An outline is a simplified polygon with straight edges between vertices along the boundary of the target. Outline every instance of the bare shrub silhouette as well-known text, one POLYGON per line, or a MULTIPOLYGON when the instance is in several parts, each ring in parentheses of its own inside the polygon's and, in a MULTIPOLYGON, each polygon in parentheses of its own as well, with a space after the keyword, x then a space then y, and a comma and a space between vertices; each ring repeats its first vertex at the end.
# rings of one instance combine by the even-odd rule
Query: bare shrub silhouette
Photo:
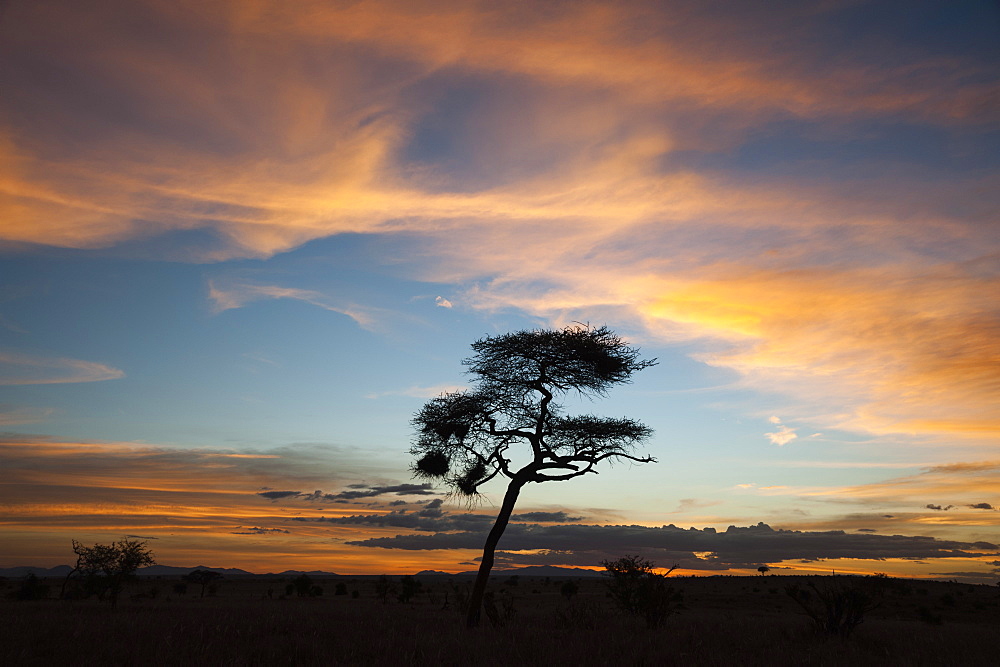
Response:
POLYGON ((463 362, 474 377, 475 389, 444 394, 426 403, 412 420, 418 435, 410 452, 417 458, 413 468, 414 476, 444 481, 455 495, 475 500, 482 485, 501 475, 509 480, 501 507, 485 542, 481 563, 469 602, 466 624, 477 627, 497 544, 506 528, 522 487, 531 482, 562 481, 593 472, 601 461, 627 460, 640 463, 654 462, 653 457, 632 455, 633 448, 652 434, 647 426, 627 418, 603 418, 592 415, 564 416, 555 398, 571 393, 589 397, 602 396, 613 386, 629 382, 632 374, 655 364, 655 360, 640 360, 638 350, 629 346, 606 327, 576 325, 557 330, 531 330, 483 338, 472 344, 475 355, 463 362), (513 454, 529 460, 513 467, 513 454), (525 451, 508 451, 517 444, 525 451))
POLYGON ((662 574, 655 571, 655 563, 637 556, 627 555, 614 561, 605 560, 601 562, 610 578, 608 585, 610 595, 618 607, 628 614, 643 617, 648 629, 654 629, 662 625, 666 618, 678 611, 683 595, 668 584, 668 576, 677 566, 671 567, 667 572, 662 574))
POLYGON ((809 581, 806 589, 794 583, 785 587, 785 591, 805 612, 814 622, 817 631, 823 634, 847 638, 864 619, 865 614, 879 606, 864 587, 862 582, 850 577, 831 576, 819 586, 813 581, 809 581))

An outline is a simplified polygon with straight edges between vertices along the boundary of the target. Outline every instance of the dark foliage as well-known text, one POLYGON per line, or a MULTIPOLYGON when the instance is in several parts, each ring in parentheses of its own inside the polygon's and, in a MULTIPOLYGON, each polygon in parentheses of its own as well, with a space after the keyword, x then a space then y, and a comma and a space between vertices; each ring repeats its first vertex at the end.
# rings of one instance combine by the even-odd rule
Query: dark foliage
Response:
POLYGON ((663 575, 655 571, 655 563, 637 556, 627 555, 614 561, 601 561, 610 577, 609 586, 609 593, 619 608, 628 614, 643 618, 648 628, 653 629, 658 627, 671 615, 676 613, 682 600, 682 594, 668 584, 668 576, 676 566, 663 575))
POLYGON ((200 597, 204 597, 207 588, 223 578, 222 574, 214 571, 202 569, 192 571, 181 578, 185 582, 195 584, 201 586, 200 597))
POLYGON ((863 622, 866 613, 878 607, 869 592, 865 590, 863 581, 846 577, 831 577, 819 587, 815 582, 809 581, 806 589, 794 583, 785 588, 786 594, 798 604, 814 622, 817 631, 824 634, 846 638, 863 622))
POLYGON ((401 577, 397 596, 397 600, 402 603, 408 603, 419 593, 422 587, 422 582, 408 575, 401 577))
POLYGON ((560 593, 566 600, 570 600, 577 595, 579 588, 578 584, 571 580, 567 580, 560 586, 560 593))
POLYGON ((296 595, 300 597, 310 597, 313 586, 312 580, 308 575, 303 573, 292 580, 291 585, 296 595))
POLYGON ((83 579, 83 591, 85 596, 96 594, 99 599, 108 599, 114 608, 124 586, 134 575, 139 568, 155 564, 154 555, 143 541, 125 539, 107 545, 99 544, 89 547, 73 540, 73 550, 77 557, 76 565, 66 577, 61 595, 65 594, 67 584, 74 575, 83 579))
POLYGON ((38 579, 34 573, 29 573, 20 584, 13 594, 14 598, 18 600, 40 600, 48 597, 49 590, 49 586, 38 579))

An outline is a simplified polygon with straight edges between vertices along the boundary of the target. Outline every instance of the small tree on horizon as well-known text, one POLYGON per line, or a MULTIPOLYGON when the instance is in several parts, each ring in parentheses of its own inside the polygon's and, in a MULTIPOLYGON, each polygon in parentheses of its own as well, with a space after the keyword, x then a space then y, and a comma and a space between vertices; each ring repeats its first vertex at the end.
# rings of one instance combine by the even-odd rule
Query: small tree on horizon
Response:
POLYGON ((471 345, 476 355, 463 361, 474 378, 472 390, 447 393, 427 402, 412 420, 418 434, 410 452, 417 458, 412 470, 417 477, 441 480, 449 486, 453 495, 473 500, 479 496, 479 487, 499 476, 509 480, 502 504, 484 545, 483 556, 469 602, 467 626, 478 626, 482 605, 497 545, 507 525, 521 489, 528 483, 569 480, 593 472, 601 461, 627 460, 639 463, 655 462, 654 457, 633 455, 634 447, 653 434, 650 428, 629 418, 605 418, 592 415, 566 416, 554 399, 572 393, 591 398, 604 396, 612 386, 628 383, 632 374, 656 364, 656 360, 641 360, 637 349, 629 346, 608 328, 576 325, 561 329, 523 331, 482 338, 471 345))
POLYGON ((222 574, 215 571, 203 569, 196 569, 183 576, 182 579, 185 582, 200 585, 200 597, 203 598, 205 594, 206 588, 215 583, 223 578, 222 574))
POLYGON ((155 564, 154 555, 148 547, 145 541, 125 539, 109 544, 96 544, 92 547, 88 547, 72 539, 73 550, 77 557, 77 563, 64 581, 62 594, 70 577, 75 574, 83 575, 88 591, 97 593, 99 599, 103 599, 107 594, 113 608, 117 606, 118 597, 126 582, 131 579, 139 568, 155 564))

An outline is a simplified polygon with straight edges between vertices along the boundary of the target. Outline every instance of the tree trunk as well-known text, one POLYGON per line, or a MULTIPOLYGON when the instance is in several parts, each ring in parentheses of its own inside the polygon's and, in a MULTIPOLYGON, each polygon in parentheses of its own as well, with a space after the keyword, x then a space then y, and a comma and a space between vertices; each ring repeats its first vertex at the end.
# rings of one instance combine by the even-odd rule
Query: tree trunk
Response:
POLYGON ((505 494, 501 508, 485 543, 481 563, 469 602, 469 607, 467 617, 467 627, 472 628, 479 625, 483 600, 494 560, 495 549, 501 537, 507 526, 520 491, 526 482, 515 479, 511 481, 505 494))

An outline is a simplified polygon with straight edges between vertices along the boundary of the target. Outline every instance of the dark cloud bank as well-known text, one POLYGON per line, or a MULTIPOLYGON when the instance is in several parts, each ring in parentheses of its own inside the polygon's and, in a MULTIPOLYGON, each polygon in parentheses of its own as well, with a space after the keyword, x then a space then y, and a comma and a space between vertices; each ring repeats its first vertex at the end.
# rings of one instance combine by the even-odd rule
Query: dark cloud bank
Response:
POLYGON ((278 500, 290 498, 299 498, 304 500, 334 502, 348 502, 359 499, 375 497, 388 494, 401 495, 416 495, 425 496, 439 494, 433 490, 431 483, 415 484, 406 483, 393 485, 373 486, 366 484, 356 484, 348 485, 348 490, 337 493, 324 493, 319 490, 309 493, 298 491, 263 491, 255 494, 271 500, 278 500))
MULTIPOLYGON (((498 553, 498 562, 513 565, 596 565, 603 559, 638 553, 663 565, 677 564, 690 569, 722 570, 790 560, 815 561, 834 559, 899 559, 964 558, 997 554, 998 545, 986 542, 967 543, 920 536, 883 535, 866 532, 776 530, 763 523, 747 527, 731 526, 722 533, 712 529, 684 529, 671 525, 656 527, 632 525, 541 524, 511 522, 501 542, 504 551, 498 553), (511 552, 537 550, 529 554, 511 552)), ((296 519, 334 524, 406 528, 417 533, 351 541, 346 544, 365 547, 411 550, 481 549, 485 535, 493 521, 493 517, 474 513, 450 514, 441 510, 441 499, 435 499, 419 510, 411 512, 401 510, 380 514, 296 519)), ((516 515, 521 520, 537 517, 537 512, 516 515)), ((541 513, 543 517, 562 513, 541 513)))

